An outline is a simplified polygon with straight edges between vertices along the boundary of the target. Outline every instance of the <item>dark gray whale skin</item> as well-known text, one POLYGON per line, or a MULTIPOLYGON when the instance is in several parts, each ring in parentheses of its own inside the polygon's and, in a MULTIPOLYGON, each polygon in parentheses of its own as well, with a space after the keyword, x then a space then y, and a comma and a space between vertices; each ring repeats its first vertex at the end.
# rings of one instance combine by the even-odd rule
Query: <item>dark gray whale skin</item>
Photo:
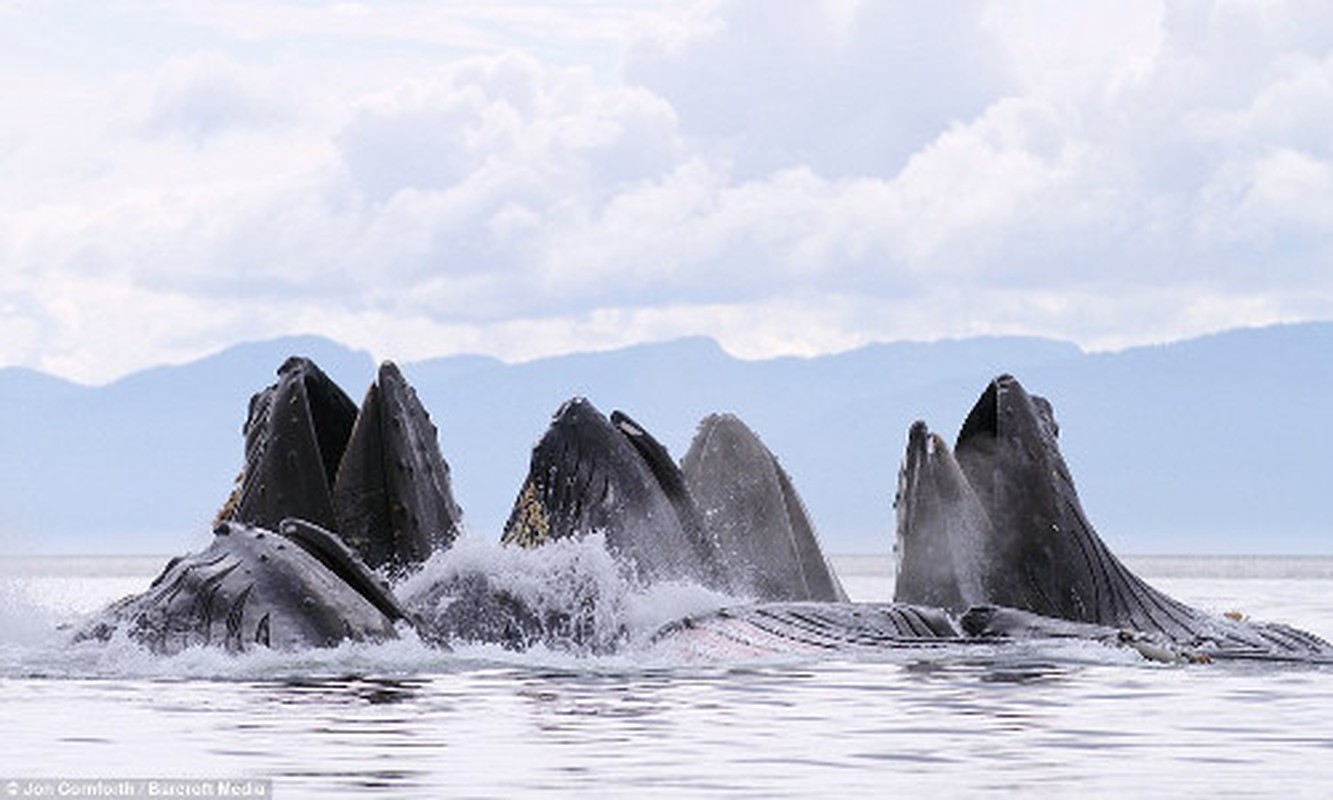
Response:
POLYGON ((449 547, 461 528, 461 512, 452 495, 449 468, 439 450, 435 426, 397 367, 390 362, 383 363, 359 410, 340 388, 310 360, 293 356, 280 367, 277 382, 253 396, 244 428, 245 465, 234 494, 219 514, 219 521, 234 521, 271 529, 285 518, 300 518, 335 532, 371 567, 400 571, 421 563, 435 550, 449 547))
MULTIPOLYGON (((1125 567, 1100 538, 1082 510, 1072 477, 1058 447, 1058 428, 1049 402, 1029 393, 1010 375, 992 380, 964 422, 953 453, 920 422, 911 429, 897 496, 899 566, 894 598, 900 602, 937 604, 957 611, 966 606, 1001 607, 1068 622, 1132 632, 1164 644, 1219 657, 1326 658, 1333 649, 1319 637, 1287 626, 1238 620, 1196 609, 1155 589, 1125 567)), ((975 636, 1000 636, 1043 628, 1029 617, 1000 613, 977 614, 967 632, 975 636)))
MULTIPOLYGON (((709 417, 681 469, 663 445, 624 412, 614 411, 608 420, 586 399, 574 398, 557 411, 548 430, 534 448, 529 472, 507 523, 502 542, 526 547, 600 531, 621 567, 639 581, 684 580, 754 599, 845 601, 847 597, 826 563, 803 507, 786 473, 752 432, 732 416, 709 417), (696 500, 705 496, 708 510, 702 514, 696 500)), ((627 631, 599 629, 595 616, 602 599, 599 586, 576 575, 563 576, 575 584, 564 588, 578 600, 562 608, 536 607, 478 573, 453 576, 404 598, 423 637, 430 641, 483 641, 521 650, 536 644, 584 653, 607 653, 625 642, 627 631)))
POLYGON ((229 522, 218 524, 212 543, 203 551, 172 559, 147 591, 114 604, 76 634, 74 640, 109 640, 120 628, 133 640, 158 654, 174 654, 190 647, 213 646, 237 653, 263 647, 281 650, 333 646, 345 640, 376 641, 396 638, 395 622, 406 616, 394 597, 333 534, 304 521, 287 519, 278 525, 276 532, 229 522))
POLYGON ((563 404, 533 450, 529 471, 502 534, 502 543, 534 548, 550 540, 604 533, 608 549, 635 578, 645 583, 667 580, 693 581, 723 591, 727 586, 715 545, 708 537, 699 514, 665 448, 622 413, 609 420, 585 398, 575 398, 563 404))
POLYGON ((760 601, 846 601, 848 597, 824 556, 812 524, 788 474, 754 432, 732 414, 715 414, 704 418, 680 466, 689 492, 702 512, 705 527, 717 545, 733 591, 760 601))
MULTIPOLYGON (((725 568, 680 472, 665 447, 625 413, 616 410, 609 419, 581 396, 563 403, 532 452, 529 470, 500 539, 503 544, 531 548, 599 532, 622 574, 643 585, 664 581, 688 581, 724 591, 728 586, 725 568)), ((449 575, 426 587, 410 589, 404 600, 424 641, 442 643, 462 641, 496 643, 518 651, 536 645, 582 653, 606 653, 623 644, 628 632, 598 625, 598 609, 607 599, 595 575, 565 573, 560 593, 569 603, 554 608, 541 597, 522 597, 480 571, 449 575)))
POLYGON ((993 537, 990 520, 948 446, 922 422, 915 422, 909 430, 907 449, 899 475, 899 487, 895 502, 897 537, 894 546, 897 563, 894 600, 901 602, 937 606, 958 614, 974 605, 987 602, 988 594, 981 581, 988 573, 980 563, 993 537))
POLYGON ((244 429, 246 463, 233 493, 218 515, 213 541, 205 550, 174 559, 146 592, 115 604, 77 634, 76 639, 108 639, 118 628, 155 652, 171 653, 192 646, 216 646, 238 652, 260 645, 282 649, 329 646, 342 641, 392 638, 405 612, 371 568, 398 575, 452 543, 460 528, 461 512, 453 499, 448 467, 438 449, 436 428, 395 364, 384 362, 360 409, 310 360, 293 356, 279 368, 277 382, 252 396, 244 429))
POLYGON ((278 368, 278 381, 252 396, 243 430, 245 444, 243 469, 233 494, 219 514, 219 521, 235 521, 272 529, 287 517, 301 518, 330 530, 338 527, 332 504, 332 489, 358 410, 349 397, 313 362, 303 357, 290 357, 278 368))
POLYGON ((963 631, 951 615, 941 609, 900 603, 800 602, 774 602, 724 608, 711 613, 688 617, 664 626, 653 637, 654 645, 707 651, 712 656, 762 656, 799 653, 842 653, 913 648, 927 648, 977 642, 963 631))
POLYGON ((452 494, 449 466, 439 450, 437 429, 412 389, 394 363, 385 361, 363 400, 340 462, 332 489, 331 499, 339 535, 371 567, 387 566, 399 571, 424 562, 433 552, 447 548, 460 533, 462 513, 452 494))

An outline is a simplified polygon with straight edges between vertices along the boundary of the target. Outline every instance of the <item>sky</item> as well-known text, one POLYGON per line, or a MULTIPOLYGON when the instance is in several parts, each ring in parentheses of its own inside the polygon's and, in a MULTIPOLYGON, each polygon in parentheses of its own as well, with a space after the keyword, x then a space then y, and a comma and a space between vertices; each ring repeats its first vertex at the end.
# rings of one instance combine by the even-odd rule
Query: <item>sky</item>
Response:
POLYGON ((465 352, 516 360, 706 334, 742 358, 830 353, 880 341, 1013 333, 1057 337, 1094 350, 1173 340, 1228 328, 1333 316, 1333 4, 1268 0, 977 2, 379 2, 0 0, 0 362, 98 384, 153 365, 189 361, 239 342, 314 332, 402 362, 465 352))

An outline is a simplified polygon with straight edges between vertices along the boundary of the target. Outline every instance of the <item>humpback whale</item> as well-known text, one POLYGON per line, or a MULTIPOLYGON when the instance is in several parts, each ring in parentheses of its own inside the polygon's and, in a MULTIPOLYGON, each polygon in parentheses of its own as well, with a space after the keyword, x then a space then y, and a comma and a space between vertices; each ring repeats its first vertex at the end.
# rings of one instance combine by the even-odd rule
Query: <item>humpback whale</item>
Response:
POLYGON ((734 591, 761 601, 847 601, 847 595, 824 557, 811 521, 787 473, 757 435, 733 414, 715 414, 704 418, 680 466, 687 488, 702 512, 705 526, 718 548, 734 591))
POLYGON ((339 535, 371 568, 385 565, 397 571, 424 562, 433 552, 447 548, 460 533, 462 513, 453 496, 449 468, 438 447, 438 432, 413 390, 394 363, 385 362, 367 391, 338 468, 331 496, 339 535))
MULTIPOLYGON (((558 408, 547 431, 533 448, 530 466, 502 536, 503 543, 531 549, 599 533, 622 573, 639 586, 665 580, 694 582, 718 591, 767 600, 847 600, 825 559, 804 509, 787 474, 753 433, 732 415, 707 417, 680 468, 664 446, 626 413, 616 410, 607 419, 586 398, 574 398, 558 408)), ((483 573, 451 574, 427 587, 413 586, 405 600, 423 636, 433 641, 485 641, 520 650, 538 644, 583 652, 608 652, 624 642, 625 631, 600 627, 594 618, 604 606, 616 603, 590 575, 562 574, 570 602, 565 608, 549 608, 543 594, 507 588, 483 573)))
POLYGON ((1219 657, 1299 657, 1333 654, 1333 649, 1320 638, 1284 625, 1241 621, 1195 609, 1152 587, 1124 566, 1110 551, 1086 517, 1058 444, 1059 428, 1049 401, 1027 393, 1016 379, 1006 374, 991 381, 964 421, 952 452, 920 422, 911 428, 897 495, 897 545, 899 561, 894 597, 897 602, 935 604, 958 611, 971 607, 964 616, 964 631, 973 636, 1034 635, 1070 628, 1047 621, 1058 620, 1104 629, 1129 631, 1196 652, 1219 657))
POLYGON ((333 534, 310 523, 289 518, 278 525, 275 532, 231 522, 218 523, 212 543, 203 551, 171 560, 145 593, 120 601, 75 635, 75 641, 92 639, 107 640, 120 628, 132 639, 160 654, 173 654, 189 647, 215 645, 236 653, 260 647, 279 649, 334 645, 344 640, 384 640, 396 637, 394 623, 406 616, 396 599, 333 534))
POLYGON ((500 541, 532 548, 549 541, 595 533, 604 534, 607 547, 634 578, 645 583, 667 580, 692 581, 720 590, 728 589, 715 542, 710 538, 681 474, 664 447, 628 416, 618 411, 609 419, 582 397, 569 400, 557 410, 547 431, 533 449, 528 476, 522 485, 500 541))
POLYGON ((359 409, 310 359, 292 357, 279 368, 277 382, 252 396, 244 428, 245 464, 233 492, 218 513, 212 542, 203 551, 173 559, 145 593, 115 603, 75 637, 107 639, 119 628, 158 653, 211 644, 241 651, 257 645, 278 648, 333 645, 342 640, 390 639, 407 613, 371 569, 396 576, 424 561, 433 551, 447 547, 459 533, 461 513, 452 496, 448 467, 438 449, 436 428, 395 364, 384 362, 359 409))
POLYGON ((894 599, 900 602, 937 606, 958 614, 989 598, 981 582, 984 566, 979 563, 992 536, 991 523, 957 461, 944 441, 919 420, 909 428, 907 449, 899 475, 899 488, 895 502, 897 538, 894 547, 897 563, 894 599))
MULTIPOLYGON (((627 414, 616 410, 607 419, 586 398, 574 398, 558 408, 547 431, 533 448, 530 466, 502 536, 503 543, 531 549, 596 533, 604 537, 608 552, 638 586, 665 580, 694 582, 715 590, 765 600, 846 601, 846 596, 825 560, 806 513, 789 477, 755 435, 732 415, 714 415, 705 420, 680 468, 664 446, 627 414)), ((512 590, 482 573, 450 574, 430 586, 413 585, 405 599, 422 635, 433 641, 485 641, 520 650, 536 644, 585 652, 607 652, 622 643, 624 631, 600 630, 593 619, 599 608, 615 600, 603 596, 601 587, 587 575, 563 574, 572 603, 560 609, 543 606, 546 598, 512 590)))
POLYGON ((392 362, 382 364, 359 409, 310 359, 292 357, 278 369, 278 381, 252 397, 244 430, 246 462, 234 494, 219 513, 219 521, 235 521, 272 529, 284 518, 299 518, 336 532, 370 567, 401 571, 424 561, 434 550, 446 548, 460 532, 462 514, 452 495, 448 466, 439 452, 436 429, 413 390, 392 362))
MULTIPOLYGON (((699 514, 664 446, 621 411, 606 417, 581 396, 563 403, 532 452, 529 471, 521 487, 501 537, 502 544, 527 549, 546 549, 594 534, 602 535, 615 570, 639 585, 665 580, 690 580, 718 585, 720 573, 699 514)), ((624 630, 605 630, 597 623, 602 605, 616 601, 606 597, 597 576, 578 569, 563 570, 557 579, 566 584, 548 593, 514 586, 483 569, 448 570, 426 586, 415 580, 404 587, 404 601, 423 639, 431 643, 471 642, 494 643, 518 651, 540 644, 551 648, 598 653, 611 651, 623 641, 624 630), (567 601, 557 608, 550 604, 552 593, 567 601)))

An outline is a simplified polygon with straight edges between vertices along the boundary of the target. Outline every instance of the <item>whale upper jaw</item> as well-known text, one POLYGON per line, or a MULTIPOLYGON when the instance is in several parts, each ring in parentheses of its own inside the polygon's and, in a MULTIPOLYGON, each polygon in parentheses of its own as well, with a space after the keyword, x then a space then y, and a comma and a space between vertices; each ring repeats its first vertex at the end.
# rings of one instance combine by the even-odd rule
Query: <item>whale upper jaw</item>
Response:
POLYGON ((363 400, 338 468, 330 495, 340 536, 371 566, 402 570, 425 561, 433 552, 449 547, 460 532, 462 513, 452 494, 449 466, 438 448, 436 428, 413 390, 394 363, 385 361, 363 400))
POLYGON ((1003 375, 991 381, 966 418, 955 445, 954 456, 991 525, 983 556, 987 569, 985 588, 988 602, 1081 622, 1111 624, 1122 611, 1113 602, 1122 583, 1140 583, 1113 557, 1086 518, 1058 442, 1059 429, 1048 401, 1028 393, 1013 376, 1003 375))
POLYGON ((351 399, 309 359, 293 356, 279 368, 277 382, 252 396, 244 428, 245 462, 236 491, 219 514, 219 521, 238 521, 274 530, 285 517, 299 517, 326 528, 338 527, 332 504, 332 486, 358 411, 351 399))

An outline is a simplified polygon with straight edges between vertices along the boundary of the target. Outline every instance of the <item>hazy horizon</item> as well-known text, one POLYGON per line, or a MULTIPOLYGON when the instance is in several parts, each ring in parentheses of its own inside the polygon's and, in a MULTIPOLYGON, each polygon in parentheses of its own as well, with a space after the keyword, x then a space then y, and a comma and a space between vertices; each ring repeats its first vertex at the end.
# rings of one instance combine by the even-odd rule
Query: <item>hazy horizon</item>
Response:
MULTIPOLYGON (((512 364, 485 358, 438 359, 401 364, 436 424, 466 522, 479 535, 497 537, 528 467, 528 455, 557 407, 571 396, 588 396, 603 413, 624 409, 679 458, 687 450, 700 418, 720 410, 735 413, 757 432, 788 470, 830 552, 889 553, 893 534, 892 496, 909 425, 920 418, 949 440, 991 377, 1008 371, 1054 404, 1064 451, 1090 519, 1117 553, 1328 553, 1333 540, 1322 505, 1333 428, 1319 403, 1333 391, 1326 359, 1333 345, 1333 323, 1242 329, 1178 343, 1090 354, 1069 343, 1031 338, 985 338, 877 345, 826 357, 741 361, 701 338, 512 364)), ((0 546, 8 552, 41 552, 41 540, 88 541, 104 552, 153 552, 199 546, 242 464, 241 426, 250 395, 272 382, 277 366, 295 351, 313 357, 355 402, 374 376, 373 358, 329 339, 309 337, 239 346, 184 366, 156 368, 104 387, 80 387, 0 369, 0 397, 31 412, 0 419, 0 445, 24 457, 0 463, 0 546)))

